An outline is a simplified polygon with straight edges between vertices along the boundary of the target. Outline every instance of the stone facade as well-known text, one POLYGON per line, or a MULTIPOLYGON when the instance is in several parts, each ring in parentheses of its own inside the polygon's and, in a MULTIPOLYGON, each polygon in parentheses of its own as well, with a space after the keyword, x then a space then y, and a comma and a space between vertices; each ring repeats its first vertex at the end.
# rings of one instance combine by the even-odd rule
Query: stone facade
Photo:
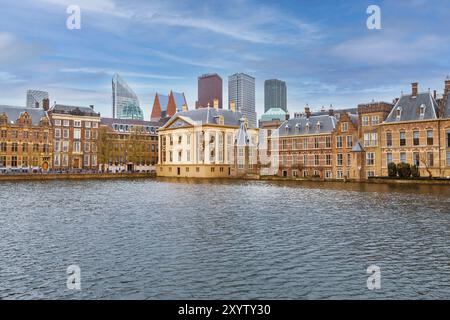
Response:
POLYGON ((0 173, 13 171, 24 172, 34 172, 47 171, 52 168, 52 145, 53 135, 50 122, 46 112, 42 109, 31 109, 20 107, 0 106, 0 173))

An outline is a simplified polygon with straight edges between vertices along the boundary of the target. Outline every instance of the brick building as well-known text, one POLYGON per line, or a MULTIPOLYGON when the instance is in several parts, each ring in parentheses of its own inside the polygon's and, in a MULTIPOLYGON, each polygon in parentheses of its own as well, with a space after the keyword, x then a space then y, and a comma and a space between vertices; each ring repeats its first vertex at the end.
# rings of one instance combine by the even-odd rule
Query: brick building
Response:
POLYGON ((161 125, 161 123, 141 120, 131 120, 107 118, 101 118, 99 141, 98 160, 100 165, 99 168, 103 171, 119 172, 126 171, 150 171, 158 161, 158 141, 157 130, 161 125))
MULTIPOLYGON (((6 106, 0 106, 0 173, 15 171, 18 172, 35 172, 46 171, 52 168, 52 133, 50 121, 45 110, 38 108, 30 108, 6 106)), ((45 103, 48 105, 48 99, 45 103)))
POLYGON ((48 111, 53 125, 54 148, 53 149, 53 165, 54 169, 63 171, 74 170, 97 170, 98 133, 100 120, 100 114, 94 111, 94 106, 84 107, 56 104, 48 111))

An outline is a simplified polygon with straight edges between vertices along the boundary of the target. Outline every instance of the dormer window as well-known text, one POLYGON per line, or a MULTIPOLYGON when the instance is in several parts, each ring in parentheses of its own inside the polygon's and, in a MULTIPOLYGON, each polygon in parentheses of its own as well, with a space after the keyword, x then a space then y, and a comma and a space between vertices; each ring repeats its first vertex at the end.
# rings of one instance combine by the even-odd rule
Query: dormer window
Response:
POLYGON ((396 119, 399 120, 400 120, 401 116, 402 109, 399 105, 399 107, 397 107, 396 112, 396 119))
POLYGON ((420 118, 423 119, 425 114, 426 106, 423 104, 421 105, 419 111, 420 109, 420 118))
POLYGON ((317 125, 317 131, 320 131, 321 127, 321 122, 319 122, 321 121, 317 122, 316 127, 317 125))
POLYGON ((289 133, 289 125, 286 125, 285 130, 286 133, 289 133))
POLYGON ((308 122, 305 127, 306 127, 306 131, 309 131, 310 127, 310 123, 308 122))
POLYGON ((298 132, 300 132, 301 126, 301 125, 302 124, 298 123, 294 126, 296 127, 298 132))

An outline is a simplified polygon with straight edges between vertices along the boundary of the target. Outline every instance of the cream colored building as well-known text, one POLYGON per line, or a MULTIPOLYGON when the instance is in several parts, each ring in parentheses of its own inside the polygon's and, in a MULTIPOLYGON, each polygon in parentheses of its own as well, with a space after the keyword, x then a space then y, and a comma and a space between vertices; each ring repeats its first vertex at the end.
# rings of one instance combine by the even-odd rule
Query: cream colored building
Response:
POLYGON ((257 162, 258 128, 248 128, 248 122, 240 112, 235 112, 232 105, 230 111, 211 107, 179 112, 174 115, 163 127, 158 130, 159 142, 159 162, 157 166, 157 175, 165 177, 189 177, 212 178, 235 177, 257 172, 257 162))

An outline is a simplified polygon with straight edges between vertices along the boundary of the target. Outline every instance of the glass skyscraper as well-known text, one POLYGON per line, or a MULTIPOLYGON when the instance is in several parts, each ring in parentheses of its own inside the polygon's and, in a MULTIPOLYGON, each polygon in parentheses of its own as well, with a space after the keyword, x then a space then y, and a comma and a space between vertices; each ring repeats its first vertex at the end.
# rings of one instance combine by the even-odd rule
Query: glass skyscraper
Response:
POLYGON ((26 104, 27 108, 42 108, 43 106, 43 100, 45 99, 49 99, 49 95, 48 92, 36 90, 28 90, 27 93, 27 99, 26 104))
POLYGON ((265 109, 264 107, 265 112, 272 108, 278 108, 283 110, 287 113, 287 90, 285 82, 277 79, 271 79, 265 81, 264 86, 265 89, 264 94, 264 101, 265 109))
POLYGON ((240 112, 247 117, 250 127, 256 127, 256 120, 257 116, 256 113, 255 82, 255 78, 243 73, 237 73, 228 77, 228 91, 229 103, 234 102, 236 107, 236 111, 240 112))
POLYGON ((143 120, 143 113, 140 107, 138 97, 134 92, 123 79, 118 74, 114 74, 112 81, 112 114, 113 118, 126 119, 136 119, 143 120))

